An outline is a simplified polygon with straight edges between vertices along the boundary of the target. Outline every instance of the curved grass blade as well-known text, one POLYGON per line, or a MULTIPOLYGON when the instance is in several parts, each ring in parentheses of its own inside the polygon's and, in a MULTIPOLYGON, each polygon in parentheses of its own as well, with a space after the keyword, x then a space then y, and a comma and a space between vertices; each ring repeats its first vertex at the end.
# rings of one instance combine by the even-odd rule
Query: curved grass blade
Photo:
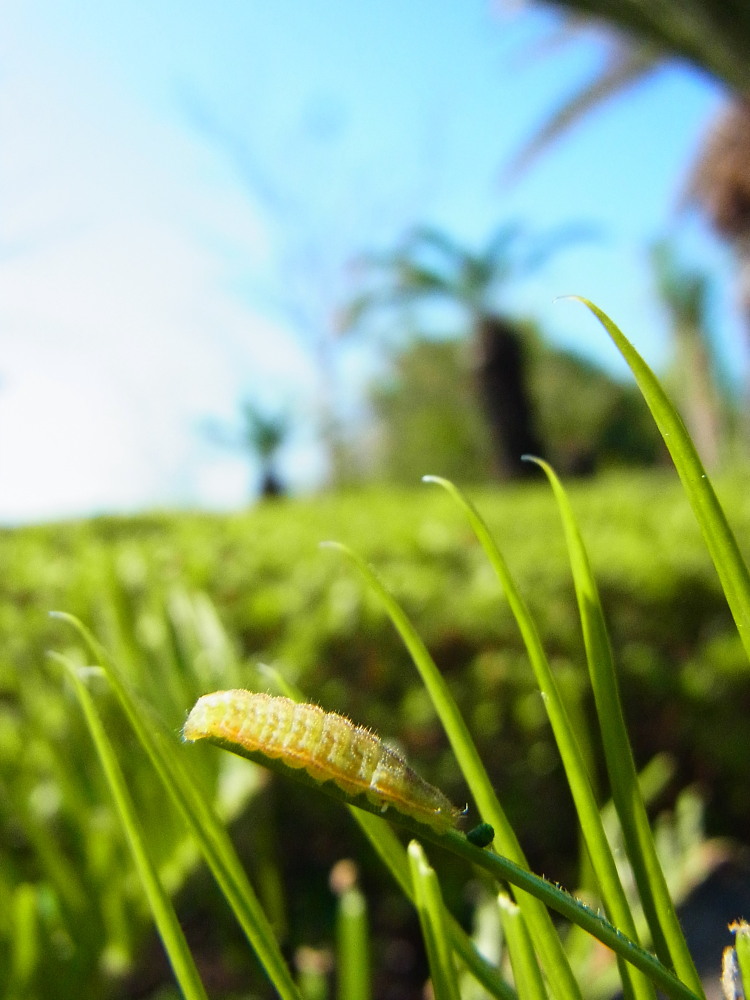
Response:
MULTIPOLYGON (((504 854, 518 865, 528 869, 528 864, 514 832, 498 800, 467 726, 445 681, 416 630, 407 616, 374 572, 358 554, 340 543, 327 542, 323 545, 341 551, 351 560, 380 599, 406 646, 429 693, 465 779, 477 804, 482 818, 495 829, 497 843, 504 854)), ((520 894, 517 899, 538 952, 552 992, 558 1000, 565 998, 580 1000, 581 992, 550 916, 536 901, 520 894)))
POLYGON ((408 854, 416 904, 426 948, 435 1000, 460 1000, 458 979, 443 918, 444 910, 437 875, 428 863, 423 850, 418 841, 412 841, 408 847, 408 854))
POLYGON ((639 783, 620 700, 613 656, 598 590, 583 541, 568 497, 558 477, 546 462, 533 458, 545 473, 551 485, 562 519, 574 581, 586 652, 614 805, 619 817, 625 843, 656 951, 663 963, 672 965, 680 977, 698 994, 702 994, 702 985, 678 921, 656 850, 639 783))
MULTIPOLYGON (((405 895, 414 903, 414 895, 406 852, 387 821, 349 805, 350 813, 368 838, 376 852, 386 866, 405 895)), ((501 1000, 517 1000, 516 992, 504 979, 498 969, 478 952, 473 942, 455 918, 446 909, 445 924, 454 951, 472 975, 491 995, 501 1000)))
MULTIPOLYGON (((393 811, 388 818, 422 840, 427 840, 484 869, 495 878, 523 890, 518 899, 528 900, 530 895, 543 904, 544 915, 549 919, 545 907, 551 908, 592 935, 645 974, 675 1000, 699 1000, 698 996, 652 955, 597 913, 548 881, 533 874, 527 868, 495 853, 491 849, 477 847, 462 833, 455 829, 442 832, 402 812, 393 811)), ((285 764, 229 741, 211 738, 212 742, 238 755, 261 763, 268 768, 316 789, 320 793, 382 818, 381 807, 360 794, 354 799, 332 782, 319 783, 304 771, 291 769, 285 764)))
POLYGON ((674 1000, 701 1000, 701 995, 696 993, 653 955, 623 933, 602 916, 555 885, 490 850, 477 848, 456 830, 441 834, 425 828, 418 832, 414 821, 399 819, 399 824, 418 833, 421 838, 435 843, 483 869, 499 880, 507 882, 532 894, 546 905, 596 938, 648 977, 657 987, 674 1000))
POLYGON ((118 669, 89 630, 75 616, 55 611, 54 616, 69 623, 80 635, 103 670, 137 736, 166 789, 194 835, 216 880, 267 975, 283 1000, 300 1000, 300 995, 271 927, 249 882, 225 829, 185 768, 182 757, 170 734, 165 734, 157 719, 152 726, 145 723, 148 717, 123 680, 118 669))
POLYGON ((677 411, 667 396, 653 372, 628 340, 606 314, 590 301, 580 296, 570 296, 588 308, 600 322, 630 367, 673 460, 716 569, 746 652, 750 659, 750 573, 743 559, 735 537, 694 446, 677 411))
POLYGON ((519 1000, 546 1000, 547 996, 540 970, 535 957, 532 944, 517 905, 504 892, 497 897, 503 933, 507 946, 514 980, 518 990, 519 1000))
POLYGON ((176 979, 186 1000, 208 1000, 193 959, 171 902, 161 883, 155 866, 148 853, 142 832, 119 765, 92 698, 79 676, 77 667, 68 658, 52 653, 53 659, 65 667, 72 682, 108 783, 124 831, 159 933, 176 979))
MULTIPOLYGON (((483 519, 474 506, 452 482, 438 477, 423 477, 443 487, 463 510, 498 578, 520 630, 558 747, 579 818, 580 827, 596 877, 603 904, 610 919, 632 939, 637 940, 636 926, 616 866, 589 778, 585 760, 542 645, 537 628, 500 551, 483 519)), ((653 987, 642 977, 634 976, 623 966, 621 972, 632 988, 634 995, 642 1000, 654 997, 653 987)))
MULTIPOLYGON (((408 858, 405 850, 389 823, 382 816, 375 816, 349 803, 347 808, 406 897, 414 904, 413 884, 410 875, 408 858)), ((497 968, 478 951, 473 941, 447 908, 445 914, 446 925, 455 952, 474 978, 493 996, 501 1000, 517 1000, 516 992, 505 980, 497 968)), ((266 664, 260 664, 259 668, 281 693, 294 700, 305 701, 305 696, 276 669, 266 664)))
MULTIPOLYGON (((491 850, 476 847, 461 833, 456 830, 440 833, 404 815, 394 815, 392 819, 422 841, 429 841, 486 871, 496 880, 510 884, 533 896, 542 903, 591 935, 646 975, 657 987, 674 1000, 701 1000, 701 995, 697 994, 652 954, 624 934, 601 915, 556 885, 530 872, 525 868, 491 850)), ((358 808, 372 812, 374 808, 363 799, 358 808)))

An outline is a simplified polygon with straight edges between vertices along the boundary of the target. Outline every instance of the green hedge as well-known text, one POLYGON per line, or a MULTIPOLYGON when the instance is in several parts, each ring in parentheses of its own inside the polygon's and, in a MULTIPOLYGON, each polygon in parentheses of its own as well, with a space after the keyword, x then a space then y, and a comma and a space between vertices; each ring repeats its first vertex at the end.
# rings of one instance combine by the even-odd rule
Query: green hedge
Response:
MULTIPOLYGON (((105 804, 108 799, 75 704, 45 655, 50 648, 76 653, 74 637, 47 611, 65 609, 90 625, 142 694, 176 731, 199 693, 224 686, 269 687, 257 663, 272 663, 317 702, 400 742, 418 769, 460 803, 467 798, 429 702, 391 625, 348 565, 317 542, 332 538, 348 543, 370 560, 414 621, 453 689, 534 869, 568 882, 577 847, 574 821, 546 718, 517 633, 491 570, 452 503, 435 487, 417 486, 414 490, 358 493, 268 504, 236 515, 160 514, 5 530, 0 538, 0 745, 0 942, 6 902, 23 883, 49 888, 58 905, 76 907, 94 886, 102 913, 82 909, 75 970, 62 942, 57 965, 49 965, 65 997, 64 976, 89 982, 93 998, 115 972, 130 968, 149 922, 105 804)), ((626 714, 640 766, 659 750, 673 751, 678 763, 676 788, 697 780, 706 798, 711 832, 744 835, 750 826, 746 765, 750 750, 750 673, 713 569, 673 472, 608 476, 570 487, 601 590, 621 675, 626 714)), ((296 788, 241 809, 258 784, 208 748, 200 758, 208 791, 219 789, 225 813, 242 826, 249 863, 271 912, 294 928, 292 940, 312 941, 331 915, 318 913, 327 868, 357 840, 349 827, 331 836, 329 808, 296 788), (288 892, 275 888, 276 838, 294 828, 295 846, 278 869, 288 892)), ((548 486, 544 482, 472 492, 525 594, 573 710, 588 714, 584 660, 571 578, 558 517, 548 486)), ((125 772, 171 887, 185 885, 196 861, 175 820, 169 818, 144 762, 134 753, 125 772)), ((749 477, 739 473, 716 484, 740 541, 750 538, 749 477)), ((102 711, 122 746, 133 745, 127 727, 101 689, 102 711)), ((54 912, 44 933, 54 935, 54 912)))

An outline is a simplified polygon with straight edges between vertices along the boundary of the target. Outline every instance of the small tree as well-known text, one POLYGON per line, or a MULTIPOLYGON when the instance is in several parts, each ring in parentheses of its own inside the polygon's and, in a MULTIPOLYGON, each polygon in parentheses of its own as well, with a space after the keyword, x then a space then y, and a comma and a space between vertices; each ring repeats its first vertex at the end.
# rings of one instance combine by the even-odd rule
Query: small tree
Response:
POLYGON ((244 399, 240 405, 241 419, 241 426, 239 430, 226 428, 212 421, 206 423, 205 432, 213 442, 236 451, 241 451, 260 464, 260 482, 259 493, 262 498, 272 498, 282 496, 287 492, 276 466, 278 454, 288 437, 290 429, 290 421, 288 415, 281 413, 270 415, 249 399, 244 399))
POLYGON ((245 400, 241 407, 243 426, 241 434, 245 449, 257 458, 261 468, 260 496, 265 498, 282 496, 286 491, 276 468, 276 460, 279 451, 287 439, 290 427, 288 417, 282 414, 270 415, 264 413, 251 401, 245 400))

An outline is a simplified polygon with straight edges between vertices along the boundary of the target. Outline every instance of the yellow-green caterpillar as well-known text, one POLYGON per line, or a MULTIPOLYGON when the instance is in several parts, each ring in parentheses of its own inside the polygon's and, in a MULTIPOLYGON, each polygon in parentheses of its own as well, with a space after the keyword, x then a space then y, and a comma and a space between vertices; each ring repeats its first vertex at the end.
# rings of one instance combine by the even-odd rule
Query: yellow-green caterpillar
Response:
POLYGON ((462 814, 441 791, 425 781, 410 768, 402 755, 387 745, 368 729, 355 725, 345 717, 311 704, 296 703, 287 698, 236 689, 211 693, 200 698, 189 714, 183 729, 183 738, 188 741, 213 738, 280 760, 290 768, 302 769, 318 782, 332 781, 349 796, 363 795, 383 811, 390 807, 441 832, 453 828, 462 814))

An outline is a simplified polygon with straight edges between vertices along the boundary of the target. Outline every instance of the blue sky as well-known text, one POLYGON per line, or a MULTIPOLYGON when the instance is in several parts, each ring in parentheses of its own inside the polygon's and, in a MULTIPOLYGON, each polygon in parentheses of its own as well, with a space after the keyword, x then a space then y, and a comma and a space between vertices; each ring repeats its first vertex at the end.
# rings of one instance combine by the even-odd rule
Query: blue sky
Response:
POLYGON ((510 9, 489 0, 384 0, 366 5, 329 0, 259 2, 6 0, 0 50, 0 177, 3 200, 0 257, 0 520, 8 523, 159 506, 233 507, 247 502, 253 479, 244 459, 211 443, 201 429, 207 420, 236 423, 239 399, 250 394, 266 407, 290 407, 299 429, 284 455, 284 470, 297 489, 313 488, 326 472, 312 426, 322 398, 332 391, 343 412, 354 414, 375 354, 363 337, 337 344, 332 362, 326 332, 353 286, 348 260, 363 250, 392 247, 411 224, 428 221, 477 247, 501 221, 517 217, 540 232, 573 220, 598 224, 602 239, 568 252, 511 291, 503 304, 539 316, 551 338, 621 370, 601 332, 579 306, 552 301, 566 292, 587 295, 606 308, 656 366, 665 362, 665 328, 650 288, 645 246, 678 225, 689 259, 717 275, 716 323, 729 368, 740 364, 728 261, 694 219, 675 220, 674 200, 704 131, 722 101, 718 88, 690 69, 673 66, 587 120, 509 187, 501 182, 502 167, 562 97, 595 72, 606 50, 594 33, 543 58, 525 58, 554 22, 533 6, 510 9))

